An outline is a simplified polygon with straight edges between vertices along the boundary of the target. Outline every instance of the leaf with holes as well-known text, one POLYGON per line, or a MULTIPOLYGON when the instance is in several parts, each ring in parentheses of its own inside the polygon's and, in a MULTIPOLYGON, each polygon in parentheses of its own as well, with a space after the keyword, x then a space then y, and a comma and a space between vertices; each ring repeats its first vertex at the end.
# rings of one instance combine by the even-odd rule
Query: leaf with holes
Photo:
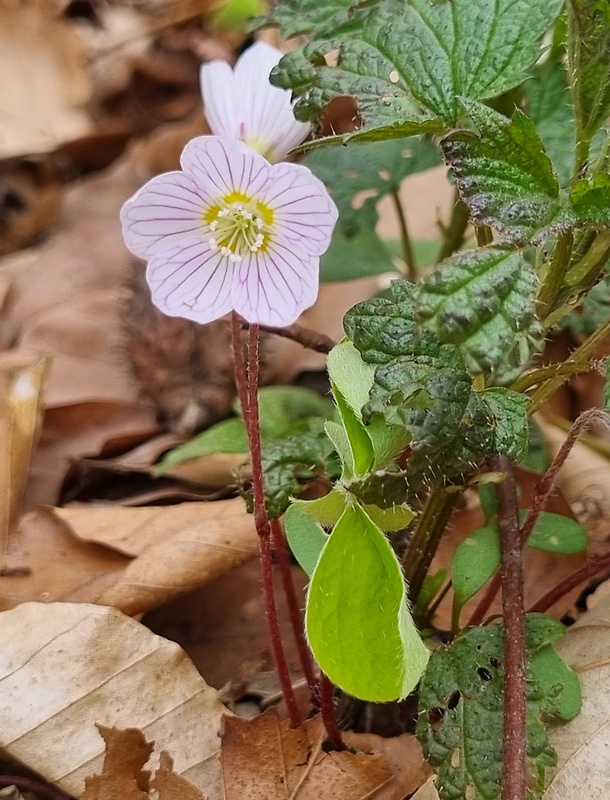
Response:
POLYGON ((442 267, 428 275, 418 287, 414 297, 418 318, 444 342, 460 345, 470 371, 494 375, 498 373, 511 377, 526 365, 533 350, 541 345, 543 338, 542 328, 535 315, 535 296, 538 277, 521 252, 493 247, 486 247, 457 254, 443 262, 442 267))
POLYGON ((413 622, 406 600, 404 581, 400 565, 386 537, 361 508, 351 505, 345 511, 328 538, 313 573, 307 597, 306 628, 309 644, 320 667, 336 685, 355 697, 370 701, 385 702, 403 698, 416 686, 428 660, 429 652, 422 642, 413 622))
POLYGON ((316 118, 332 98, 338 95, 354 96, 365 128, 386 136, 425 132, 426 128, 439 130, 439 120, 444 120, 445 127, 455 124, 460 116, 459 96, 477 99, 494 97, 520 84, 540 54, 539 40, 561 9, 564 0, 497 0, 493 3, 483 0, 381 0, 371 5, 365 3, 352 11, 350 28, 339 28, 334 36, 326 26, 322 35, 281 61, 272 78, 276 85, 292 89, 301 96, 296 107, 296 115, 303 120, 316 118), (329 67, 323 58, 332 51, 338 51, 336 67, 329 67))
MULTIPOLYGON (((499 800, 501 795, 503 694, 503 653, 501 624, 465 630, 448 648, 435 651, 420 686, 420 712, 417 725, 417 734, 423 746, 426 757, 438 776, 437 784, 441 800, 453 800, 466 797, 473 800, 499 800)), ((532 798, 539 798, 544 785, 544 768, 555 763, 555 754, 550 746, 542 720, 542 714, 561 715, 567 706, 561 696, 561 684, 555 692, 544 692, 536 678, 544 669, 538 665, 533 671, 530 665, 535 656, 565 632, 562 624, 544 615, 532 614, 526 619, 526 641, 528 669, 527 746, 528 782, 532 798)), ((560 683, 567 679, 561 670, 551 665, 549 671, 560 683)), ((550 685, 546 679, 545 690, 550 685)))
POLYGON ((350 8, 356 4, 358 0, 327 0, 323 3, 318 0, 279 0, 271 9, 268 15, 254 18, 250 26, 252 30, 268 25, 274 25, 279 26, 283 39, 302 34, 315 33, 319 36, 323 36, 343 28, 351 19, 350 8))
POLYGON ((550 161, 531 120, 517 109, 510 120, 486 106, 463 98, 462 103, 478 130, 478 134, 464 130, 455 131, 443 139, 442 146, 447 162, 453 169, 461 196, 469 208, 474 222, 491 226, 512 242, 528 243, 535 235, 555 221, 559 213, 559 186, 550 161))

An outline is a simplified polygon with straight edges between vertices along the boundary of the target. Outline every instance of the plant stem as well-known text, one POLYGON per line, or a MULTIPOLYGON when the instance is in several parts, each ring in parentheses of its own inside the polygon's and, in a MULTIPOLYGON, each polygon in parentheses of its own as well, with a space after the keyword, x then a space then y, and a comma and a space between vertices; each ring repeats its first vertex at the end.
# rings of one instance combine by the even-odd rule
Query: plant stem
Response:
POLYGON ((532 370, 523 374, 511 384, 511 390, 517 392, 522 393, 534 386, 546 380, 562 375, 569 377, 573 375, 597 371, 596 365, 591 363, 576 363, 571 360, 559 363, 553 363, 543 367, 532 370))
POLYGON ((443 237, 441 249, 436 263, 439 263, 450 256, 461 248, 465 240, 465 234, 470 221, 469 210, 465 203, 461 200, 457 187, 454 190, 454 202, 450 220, 448 226, 442 226, 441 230, 443 237))
POLYGON ((317 688, 318 682, 314 670, 311 654, 305 639, 302 615, 290 567, 289 557, 282 523, 278 518, 270 521, 272 538, 291 621, 294 637, 302 668, 308 684, 312 692, 317 688))
POLYGON ((610 570, 610 553, 607 553, 603 556, 592 559, 565 579, 563 582, 556 586, 532 605, 528 613, 538 612, 544 613, 560 599, 574 588, 590 579, 610 570))
MULTIPOLYGON (((585 362, 593 356, 598 348, 610 334, 610 320, 608 320, 595 331, 582 345, 572 352, 569 361, 573 364, 581 363, 585 362)), ((568 376, 566 375, 558 375, 558 376, 547 380, 544 384, 537 389, 532 396, 532 401, 527 409, 527 413, 531 415, 544 405, 550 396, 564 383, 568 376)))
POLYGON ((410 598, 414 603, 422 587, 423 582, 452 512, 460 497, 459 491, 448 492, 443 489, 437 489, 432 491, 427 500, 407 549, 402 560, 405 578, 408 586, 410 598))
POLYGON ((319 693, 320 711, 323 723, 327 733, 329 743, 334 751, 341 751, 346 749, 341 733, 337 725, 336 721, 334 705, 334 692, 333 685, 329 679, 324 673, 320 672, 319 683, 319 693))
POLYGON ((485 225, 475 225, 475 233, 477 244, 480 248, 481 247, 489 245, 493 243, 493 234, 492 230, 489 226, 485 225))
POLYGON ((527 800, 527 693, 525 659, 525 620, 523 578, 516 483, 513 464, 504 456, 497 456, 492 459, 491 469, 496 472, 506 472, 505 480, 496 485, 496 491, 502 559, 502 578, 504 657, 504 700, 503 733, 502 800, 527 800))
POLYGON ((287 338, 297 342, 304 347, 324 354, 328 354, 332 350, 336 343, 329 337, 321 333, 297 324, 293 324, 282 328, 276 328, 264 325, 259 325, 259 329, 283 338, 287 338))
POLYGON ((414 283, 418 281, 418 271, 415 257, 407 224, 406 216, 398 190, 392 190, 391 195, 395 208, 400 228, 403 257, 406 267, 406 272, 405 277, 410 281, 414 283))
POLYGON ((586 283, 592 275, 596 277, 605 266, 608 260, 610 253, 610 231, 605 230, 598 233, 588 250, 579 262, 570 269, 565 278, 566 285, 570 288, 574 288, 586 283))
POLYGON ((274 593, 272 569, 271 532, 265 504, 258 397, 258 367, 259 363, 258 344, 259 337, 258 326, 252 325, 249 329, 248 364, 248 373, 246 377, 243 356, 243 346, 241 334, 241 320, 234 311, 232 317, 232 333, 236 383, 248 437, 252 466, 252 487, 254 499, 254 517, 256 530, 258 535, 264 604, 274 663, 292 727, 298 727, 302 722, 291 680, 282 641, 274 593))
POLYGON ((563 282, 570 263, 570 258, 574 241, 572 231, 558 233, 552 257, 538 291, 536 301, 538 318, 543 320, 553 308, 563 286, 563 282))

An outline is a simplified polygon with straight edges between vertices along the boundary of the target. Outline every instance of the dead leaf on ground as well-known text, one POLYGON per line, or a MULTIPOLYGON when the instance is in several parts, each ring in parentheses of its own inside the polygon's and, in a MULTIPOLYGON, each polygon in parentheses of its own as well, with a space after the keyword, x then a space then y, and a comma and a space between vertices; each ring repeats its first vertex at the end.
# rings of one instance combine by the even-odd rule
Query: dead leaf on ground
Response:
POLYGON ((430 776, 426 783, 422 785, 416 793, 412 796, 411 800, 439 800, 439 796, 436 788, 434 776, 430 776))
POLYGON ((13 570, 28 569, 30 574, 0 579, 0 607, 8 608, 20 602, 31 600, 90 602, 112 606, 131 615, 149 610, 204 585, 255 556, 258 544, 251 515, 247 514, 241 497, 228 500, 177 504, 173 506, 130 508, 111 506, 88 506, 41 510, 25 517, 11 538, 7 554, 7 562, 13 570))
POLYGON ((324 731, 317 723, 292 730, 287 719, 278 717, 273 710, 253 719, 225 718, 222 740, 221 763, 224 800, 288 800, 298 796, 299 800, 361 800, 392 779, 383 757, 349 752, 323 752, 324 731))
POLYGON ((208 800, 221 800, 218 753, 221 718, 226 711, 215 690, 208 686, 179 646, 161 638, 115 609, 83 604, 49 604, 27 603, 0 615, 0 696, 1 716, 0 745, 6 753, 69 793, 80 797, 86 777, 102 770, 104 748, 95 723, 110 727, 139 728, 159 749, 171 752, 178 773, 204 791, 208 800))
POLYGON ((142 732, 138 729, 130 729, 124 730, 97 725, 99 731, 106 744, 102 774, 86 777, 85 782, 86 789, 80 800, 149 800, 151 788, 156 791, 156 800, 206 800, 206 796, 196 787, 173 770, 173 760, 166 750, 159 753, 159 767, 151 781, 149 771, 143 769, 147 762, 154 748, 154 742, 147 742, 142 732))
POLYGON ((608 757, 610 750, 610 598, 606 597, 603 601, 587 612, 569 629, 565 637, 556 644, 556 648, 566 661, 579 675, 582 684, 583 706, 580 714, 568 723, 559 723, 552 726, 550 732, 551 742, 558 754, 558 766, 551 771, 552 779, 543 800, 599 800, 610 796, 610 763, 608 757))

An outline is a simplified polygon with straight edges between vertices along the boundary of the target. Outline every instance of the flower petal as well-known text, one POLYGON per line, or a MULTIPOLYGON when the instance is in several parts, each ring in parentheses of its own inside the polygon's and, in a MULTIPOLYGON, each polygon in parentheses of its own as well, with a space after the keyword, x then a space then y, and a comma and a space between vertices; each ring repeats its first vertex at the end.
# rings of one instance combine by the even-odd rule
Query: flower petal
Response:
POLYGON ((314 303, 318 294, 319 272, 319 259, 310 257, 303 252, 297 253, 280 243, 275 243, 267 252, 250 255, 236 265, 233 285, 232 300, 235 310, 249 322, 279 327, 285 326, 293 323, 303 311, 314 303))
POLYGON ((156 177, 149 181, 123 205, 120 215, 125 243, 131 252, 142 258, 149 258, 158 250, 167 248, 177 241, 194 234, 201 229, 201 218, 207 204, 204 190, 183 172, 169 172, 156 177))
POLYGON ((239 141, 213 136, 200 136, 190 141, 184 149, 181 158, 181 164, 186 174, 199 186, 205 186, 210 194, 218 198, 236 191, 250 196, 261 191, 268 181, 271 168, 267 161, 251 148, 239 141))
POLYGON ((234 270, 233 265, 217 252, 212 251, 199 239, 191 237, 179 245, 175 245, 154 255, 148 266, 146 276, 151 290, 153 303, 164 313, 170 316, 179 316, 200 323, 206 323, 222 317, 232 309, 231 292, 234 270))
POLYGON ((234 70, 235 84, 235 94, 239 101, 237 112, 239 137, 271 161, 275 162, 283 159, 291 149, 303 141, 310 131, 310 124, 296 121, 293 113, 291 95, 289 91, 271 85, 269 81, 270 72, 278 63, 284 52, 262 41, 258 41, 244 52, 237 62, 234 70))
POLYGON ((239 127, 236 112, 235 79, 234 72, 226 61, 220 60, 214 60, 202 65, 200 72, 200 80, 201 90, 204 102, 204 112, 210 128, 213 134, 220 136, 232 138, 239 138, 239 127))
POLYGON ((318 256, 325 252, 329 246, 335 224, 338 217, 338 211, 323 184, 305 166, 283 163, 272 167, 270 180, 262 196, 263 200, 274 212, 276 235, 280 240, 287 239, 311 255, 318 256))

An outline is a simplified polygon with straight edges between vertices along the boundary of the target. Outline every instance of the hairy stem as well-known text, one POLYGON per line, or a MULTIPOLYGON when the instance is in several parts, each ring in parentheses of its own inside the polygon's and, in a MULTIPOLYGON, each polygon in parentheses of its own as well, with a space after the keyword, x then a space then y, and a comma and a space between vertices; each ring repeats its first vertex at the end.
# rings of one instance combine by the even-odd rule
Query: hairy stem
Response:
POLYGON ((406 268, 405 278, 414 283, 418 281, 418 271, 416 261, 407 223, 405 211, 398 191, 392 190, 391 194, 400 228, 403 258, 406 268))
POLYGON ((302 615, 290 567, 289 556, 282 524, 278 518, 270 521, 274 548, 279 568, 296 645, 304 675, 312 693, 317 687, 317 681, 310 651, 305 639, 302 615))
POLYGON ((281 328, 276 328, 264 325, 259 325, 260 329, 283 338, 288 338, 300 344, 304 347, 324 354, 328 354, 332 350, 336 343, 329 337, 323 334, 298 324, 294 324, 281 328))
POLYGON ((442 489, 437 489, 432 491, 427 500, 407 549, 402 560, 405 578, 409 588, 409 594, 411 601, 415 601, 422 587, 423 582, 452 512, 460 497, 459 491, 448 492, 442 489))
POLYGON ((290 678, 286 656, 284 651, 274 593, 272 567, 271 530, 265 503, 258 397, 258 366, 259 362, 258 345, 259 335, 258 326, 252 325, 249 329, 248 364, 248 373, 246 377, 243 355, 243 344, 241 334, 241 320, 234 311, 232 317, 233 352, 234 356, 236 383, 248 437, 252 466, 252 487, 254 499, 254 518, 259 544, 263 597, 273 659, 292 727, 300 726, 302 720, 290 678))
POLYGON ((552 256, 539 288, 537 296, 537 315, 542 321, 553 308, 563 286, 564 278, 569 267, 571 254, 574 241, 572 231, 559 232, 552 256))
POLYGON ((516 483, 513 464, 504 456, 497 456, 492 459, 492 471, 506 473, 505 480, 496 485, 496 492, 502 559, 502 585, 504 636, 504 705, 503 730, 502 800, 527 800, 527 693, 525 659, 525 621, 523 580, 516 483))

